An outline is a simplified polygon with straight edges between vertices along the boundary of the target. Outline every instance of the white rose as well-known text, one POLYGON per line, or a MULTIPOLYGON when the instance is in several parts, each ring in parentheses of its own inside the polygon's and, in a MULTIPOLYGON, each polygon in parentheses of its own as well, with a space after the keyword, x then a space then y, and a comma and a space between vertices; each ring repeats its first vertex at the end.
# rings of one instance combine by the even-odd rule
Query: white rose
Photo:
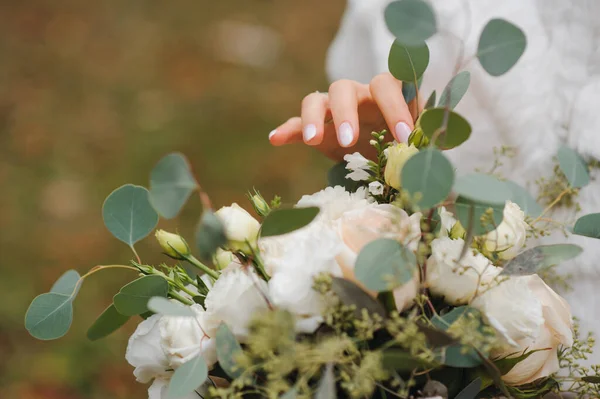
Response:
POLYGON ((236 337, 243 340, 248 334, 247 326, 254 314, 268 308, 266 296, 268 292, 267 283, 263 280, 251 269, 241 267, 236 263, 232 263, 219 277, 210 290, 205 300, 206 313, 205 318, 205 325, 207 333, 211 335, 215 334, 222 321, 228 326, 236 337))
POLYGON ((569 304, 542 281, 538 275, 512 277, 489 289, 473 301, 471 305, 480 310, 495 328, 511 342, 514 346, 495 351, 491 356, 498 357, 503 357, 516 352, 532 351, 540 349, 548 349, 536 352, 517 364, 513 369, 503 376, 503 380, 510 385, 517 386, 530 383, 538 379, 549 376, 559 370, 557 351, 559 345, 568 346, 573 345, 572 320, 569 304))
POLYGON ((134 375, 139 383, 148 383, 154 378, 170 378, 170 373, 166 371, 169 367, 169 362, 161 344, 160 330, 159 323, 161 316, 157 314, 150 317, 139 324, 135 331, 129 339, 125 356, 127 361, 135 368, 134 375))
POLYGON ((163 316, 159 322, 160 328, 160 332, 161 344, 171 367, 176 368, 201 354, 210 368, 217 360, 216 355, 215 339, 208 335, 205 320, 206 315, 204 310, 200 304, 194 304, 189 307, 196 313, 196 317, 163 316))
MULTIPOLYGON (((337 231, 344 245, 337 259, 345 278, 352 281, 361 286, 363 285, 355 278, 354 271, 356 258, 365 245, 379 238, 389 238, 399 241, 412 251, 416 251, 421 234, 420 226, 421 214, 417 213, 410 216, 403 210, 390 205, 373 205, 365 208, 347 212, 337 221, 337 231)), ((415 272, 413 279, 407 283, 393 290, 397 307, 400 311, 411 304, 417 293, 419 286, 419 279, 418 272, 415 272)), ((374 297, 378 293, 370 292, 374 297)))
POLYGON ((485 248, 491 252, 497 252, 499 257, 506 260, 511 259, 520 253, 526 241, 528 225, 525 221, 525 215, 518 205, 510 201, 507 201, 503 211, 503 220, 497 228, 497 229, 489 233, 485 237, 485 248))
POLYGON ((474 254, 472 249, 468 249, 461 260, 457 262, 465 244, 462 239, 453 240, 447 237, 442 237, 432 241, 431 245, 432 255, 427 259, 426 282, 432 294, 438 296, 443 296, 446 302, 452 305, 459 305, 468 303, 477 292, 483 292, 495 279, 502 270, 496 267, 484 256, 478 253, 474 254))
POLYGON ((398 143, 387 149, 387 162, 384 173, 384 177, 387 184, 399 190, 401 187, 401 171, 405 163, 414 155, 420 151, 412 144, 409 145, 405 143, 398 143))
POLYGON ((223 207, 215 213, 220 219, 224 226, 226 235, 228 239, 228 249, 234 251, 238 251, 246 253, 251 253, 253 248, 255 248, 260 228, 260 223, 255 219, 244 209, 240 207, 237 203, 233 203, 231 206, 223 207))

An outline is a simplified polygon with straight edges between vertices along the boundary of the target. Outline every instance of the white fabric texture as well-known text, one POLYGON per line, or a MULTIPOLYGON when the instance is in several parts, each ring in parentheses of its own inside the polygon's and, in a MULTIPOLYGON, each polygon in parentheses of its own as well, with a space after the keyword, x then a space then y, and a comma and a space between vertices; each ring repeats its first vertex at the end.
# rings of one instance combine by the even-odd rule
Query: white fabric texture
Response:
MULTIPOLYGON (((600 159, 600 17, 600 0, 429 0, 436 12, 439 31, 449 32, 464 40, 464 60, 476 53, 478 38, 485 24, 492 18, 504 18, 521 27, 527 35, 527 49, 515 67, 502 77, 491 77, 485 73, 476 59, 470 61, 465 68, 471 72, 471 88, 456 109, 470 121, 473 128, 472 136, 464 145, 446 153, 461 173, 467 173, 478 167, 489 167, 493 148, 504 145, 518 148, 518 154, 501 170, 505 177, 524 185, 532 184, 538 178, 551 175, 554 156, 562 143, 567 144, 585 157, 600 159)), ((383 13, 390 0, 349 0, 339 31, 328 52, 326 69, 330 80, 351 79, 367 84, 375 74, 387 71, 387 57, 393 38, 385 25, 383 13)), ((600 284, 600 243, 590 238, 574 237, 569 240, 585 247, 585 254, 561 267, 562 272, 572 274, 574 291, 565 294, 575 316, 580 319, 583 332, 592 331, 600 335, 600 296, 596 287, 600 284)), ((438 34, 428 41, 431 54, 430 64, 425 74, 422 89, 424 99, 435 89, 439 94, 453 75, 460 51, 460 42, 447 33, 438 34)), ((596 180, 580 192, 581 212, 577 215, 571 210, 558 210, 552 217, 565 222, 573 222, 577 216, 600 211, 600 182, 596 180)), ((546 240, 564 243, 565 237, 559 234, 546 240)), ((590 362, 600 363, 600 347, 590 362)))

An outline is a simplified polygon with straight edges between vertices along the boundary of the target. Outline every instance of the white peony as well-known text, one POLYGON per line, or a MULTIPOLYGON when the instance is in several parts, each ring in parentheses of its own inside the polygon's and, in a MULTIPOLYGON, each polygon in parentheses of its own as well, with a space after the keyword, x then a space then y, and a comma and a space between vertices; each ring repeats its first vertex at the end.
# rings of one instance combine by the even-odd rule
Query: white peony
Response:
POLYGON ((308 207, 315 206, 320 208, 320 213, 317 219, 329 223, 336 220, 346 212, 351 210, 363 208, 375 201, 369 195, 364 187, 359 188, 355 193, 348 192, 341 186, 329 187, 314 194, 310 195, 305 195, 297 202, 297 207, 308 207))
POLYGON ((474 253, 472 249, 468 249, 462 259, 458 262, 459 257, 466 243, 461 239, 454 240, 447 237, 442 237, 432 241, 431 247, 432 253, 427 262, 426 281, 432 295, 443 296, 448 304, 456 305, 467 304, 477 292, 482 292, 487 289, 502 270, 495 266, 482 254, 474 253))
POLYGON ((525 221, 525 215, 518 205, 510 201, 507 201, 503 211, 503 220, 497 228, 497 229, 489 233, 485 237, 485 248, 491 252, 497 252, 499 257, 506 260, 511 259, 520 253, 526 241, 528 225, 525 221))
POLYGON ((206 313, 204 321, 206 330, 209 335, 214 335, 219 325, 223 322, 229 327, 235 336, 242 340, 248 335, 247 327, 250 320, 256 313, 268 308, 268 303, 266 297, 268 293, 267 283, 248 267, 242 267, 237 263, 233 263, 225 269, 210 290, 205 300, 206 313))
POLYGON ((369 161, 358 152, 351 154, 346 154, 343 159, 347 162, 346 169, 352 171, 346 175, 346 178, 356 181, 364 181, 369 179, 370 175, 369 170, 370 172, 369 161))
POLYGON ((223 223, 228 241, 227 248, 233 251, 238 251, 246 253, 251 253, 253 248, 255 248, 260 228, 260 223, 255 219, 244 209, 234 202, 231 206, 223 207, 215 213, 223 223))
POLYGON ((529 383, 559 371, 557 352, 559 345, 571 346, 573 342, 571 313, 568 303, 543 282, 538 275, 512 277, 489 289, 473 301, 470 305, 480 310, 492 325, 514 345, 491 354, 496 357, 503 357, 518 352, 540 350, 519 363, 511 370, 503 376, 503 380, 510 385, 517 386, 529 383))

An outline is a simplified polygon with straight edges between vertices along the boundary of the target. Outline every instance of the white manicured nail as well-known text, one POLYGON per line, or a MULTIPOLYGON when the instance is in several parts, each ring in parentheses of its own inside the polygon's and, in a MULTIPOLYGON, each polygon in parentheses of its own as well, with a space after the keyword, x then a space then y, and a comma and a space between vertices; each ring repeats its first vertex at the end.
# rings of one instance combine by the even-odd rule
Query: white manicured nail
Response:
POLYGON ((353 130, 351 126, 348 122, 345 122, 340 125, 338 134, 338 138, 340 143, 343 147, 346 147, 350 145, 354 139, 354 137, 353 130))
POLYGON ((403 143, 409 142, 408 141, 408 139, 411 133, 411 130, 409 126, 404 122, 398 122, 395 127, 395 136, 397 141, 403 143))
POLYGON ((316 136, 317 132, 316 126, 314 124, 310 124, 303 127, 303 137, 305 142, 307 142, 311 140, 316 136))
POLYGON ((269 134, 268 136, 270 140, 277 132, 276 130, 272 130, 269 134))

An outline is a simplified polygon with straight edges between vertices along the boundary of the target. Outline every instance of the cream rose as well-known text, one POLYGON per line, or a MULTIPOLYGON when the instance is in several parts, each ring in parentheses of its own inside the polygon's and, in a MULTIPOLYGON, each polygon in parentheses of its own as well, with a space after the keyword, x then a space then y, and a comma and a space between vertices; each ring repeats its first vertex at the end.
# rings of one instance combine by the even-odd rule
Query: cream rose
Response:
MULTIPOLYGON (((365 208, 347 212, 337 221, 337 231, 344 245, 341 252, 336 258, 341 268, 344 277, 362 286, 354 274, 354 267, 358 254, 366 244, 379 238, 391 238, 401 242, 414 252, 417 248, 421 234, 420 226, 421 214, 417 213, 410 216, 403 210, 390 205, 375 205, 365 208)), ((407 283, 393 290, 397 308, 402 310, 412 303, 418 291, 419 285, 419 274, 416 269, 413 279, 407 283)))
POLYGON ((470 305, 480 310, 490 322, 512 345, 492 353, 493 357, 502 357, 519 352, 540 350, 519 363, 502 378, 506 383, 513 386, 523 385, 548 376, 559 370, 557 351, 560 345, 567 346, 573 345, 572 318, 568 303, 543 282, 539 275, 513 277, 499 283, 476 298, 470 305))
POLYGON ((386 150, 387 158, 387 162, 384 173, 384 177, 387 184, 399 190, 401 187, 401 171, 404 165, 408 160, 408 159, 420 151, 413 144, 409 145, 405 143, 399 143, 390 147, 386 150))
POLYGON ((216 212, 216 214, 222 222, 225 228, 225 232, 228 239, 227 248, 233 251, 238 251, 246 253, 251 253, 253 248, 255 248, 260 228, 259 222, 250 215, 247 211, 240 207, 237 203, 233 203, 231 206, 223 207, 216 212))
POLYGON ((468 249, 462 259, 458 260, 465 244, 462 239, 452 239, 448 237, 442 237, 432 241, 431 247, 432 253, 427 261, 426 280, 427 285, 433 295, 442 296, 449 304, 460 305, 468 303, 477 292, 483 292, 495 279, 502 270, 495 266, 482 254, 474 253, 472 249, 468 249))
POLYGON ((525 221, 525 215, 518 205, 510 201, 507 201, 503 211, 503 220, 496 229, 485 236, 485 248, 491 252, 497 252, 499 257, 506 260, 511 259, 520 253, 526 241, 528 225, 525 221))

